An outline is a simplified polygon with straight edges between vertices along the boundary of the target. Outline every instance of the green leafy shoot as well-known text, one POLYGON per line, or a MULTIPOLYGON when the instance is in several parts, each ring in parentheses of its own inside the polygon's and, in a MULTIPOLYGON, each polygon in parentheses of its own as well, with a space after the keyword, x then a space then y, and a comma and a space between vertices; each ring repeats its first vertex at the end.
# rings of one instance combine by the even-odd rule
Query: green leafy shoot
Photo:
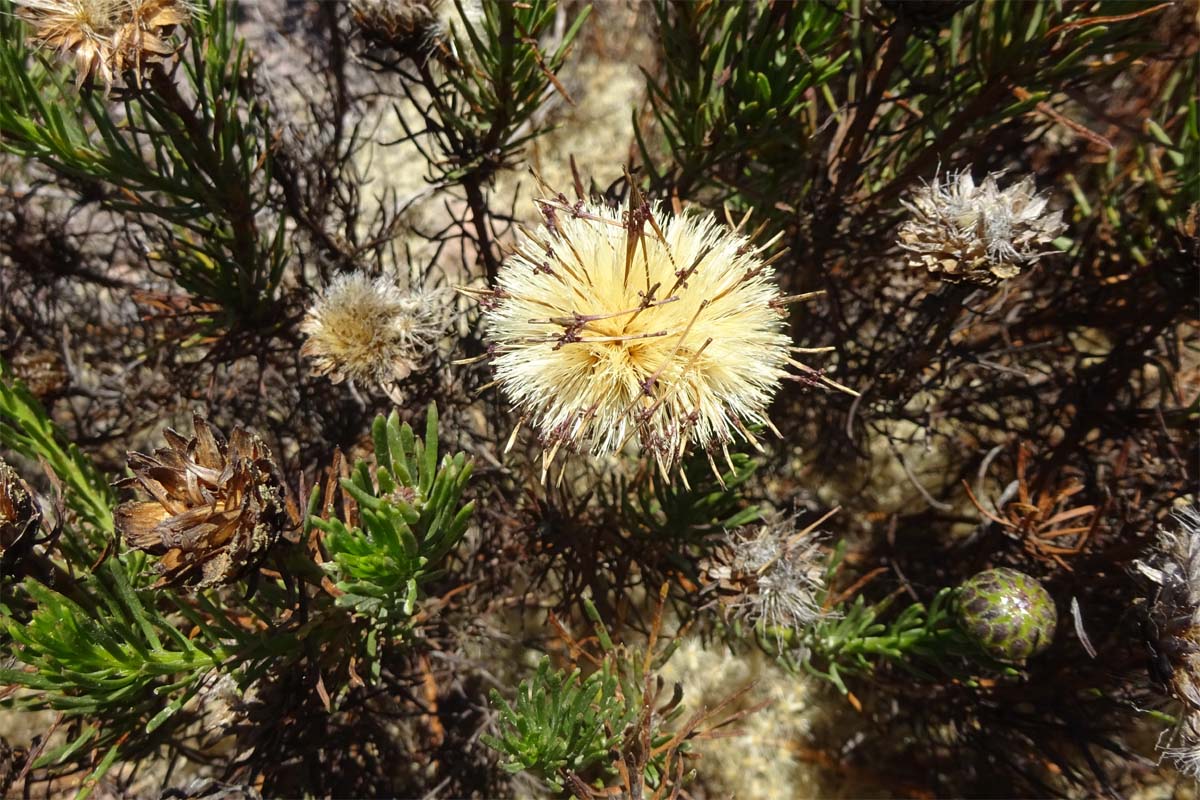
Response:
MULTIPOLYGON (((982 651, 957 625, 954 610, 956 588, 947 587, 940 590, 929 603, 913 602, 894 614, 890 613, 896 595, 891 595, 869 604, 861 593, 851 602, 840 602, 810 627, 803 630, 756 629, 756 642, 767 652, 777 655, 784 666, 794 672, 802 671, 830 682, 844 695, 850 693, 843 675, 871 675, 881 663, 887 662, 915 677, 925 680, 936 680, 935 671, 973 685, 976 681, 971 671, 983 668, 990 672, 1011 675, 1018 674, 1012 666, 995 660, 982 651)), ((831 560, 826 585, 830 585, 840 564, 844 546, 840 544, 831 560)), ((828 601, 826 589, 820 602, 828 601)))
MULTIPOLYGON (((533 0, 527 3, 483 2, 483 17, 477 28, 469 24, 454 30, 456 52, 463 54, 466 69, 446 71, 445 78, 454 89, 448 96, 431 98, 442 120, 449 126, 443 146, 456 157, 456 170, 490 173, 510 160, 524 144, 546 131, 544 125, 527 126, 550 90, 565 91, 554 75, 564 64, 571 45, 591 10, 591 6, 582 7, 553 51, 543 52, 538 41, 554 28, 558 4, 553 0, 533 0)), ((464 18, 461 0, 453 0, 464 18)), ((454 171, 446 177, 455 180, 454 171)))
POLYGON ((442 575, 442 564, 466 532, 475 503, 461 504, 461 497, 473 467, 465 454, 446 455, 438 465, 437 407, 430 405, 424 442, 417 439, 408 423, 401 425, 395 411, 389 418, 377 417, 373 426, 376 467, 373 474, 366 461, 358 460, 349 478, 341 479, 341 488, 357 503, 360 525, 349 524, 335 517, 310 517, 311 524, 325 533, 324 546, 330 558, 324 567, 342 594, 337 604, 351 609, 396 634, 415 612, 422 584, 442 575))
MULTIPOLYGON (((62 484, 66 503, 84 524, 85 539, 67 536, 79 547, 96 549, 89 556, 93 559, 105 545, 113 530, 112 511, 116 503, 107 480, 79 450, 74 444, 67 443, 37 399, 17 381, 10 368, 0 361, 0 447, 12 450, 30 459, 44 461, 62 484)), ((88 561, 89 555, 80 551, 80 561, 88 561)))
POLYGON ((676 683, 668 693, 659 673, 682 641, 686 631, 677 631, 673 637, 660 637, 668 586, 664 584, 658 596, 646 643, 636 647, 614 641, 593 603, 584 599, 584 609, 593 626, 593 636, 577 641, 551 617, 573 658, 568 669, 553 669, 548 659, 543 659, 534 675, 521 683, 511 704, 495 691, 491 698, 499 710, 498 735, 482 737, 483 742, 504 755, 503 768, 510 772, 529 771, 557 793, 568 789, 577 798, 671 796, 693 775, 685 771, 683 757, 695 740, 716 735, 716 731, 757 710, 751 707, 728 715, 719 722, 712 722, 751 687, 736 691, 713 706, 684 719, 682 688, 676 683))
POLYGON ((753 475, 759 464, 745 453, 732 453, 732 466, 718 478, 712 471, 704 455, 693 454, 687 458, 681 468, 687 474, 694 476, 691 481, 660 482, 649 476, 635 482, 614 476, 609 485, 600 487, 600 502, 620 507, 623 526, 632 534, 650 541, 669 541, 679 543, 698 543, 706 537, 753 522, 761 516, 760 510, 743 499, 740 489, 753 475))
POLYGON ((173 278, 212 315, 246 325, 268 321, 287 259, 282 217, 265 218, 270 177, 265 156, 272 128, 266 107, 252 95, 253 81, 244 42, 234 35, 234 4, 216 0, 195 16, 180 69, 172 75, 164 65, 154 64, 145 86, 118 103, 95 92, 76 93, 67 70, 50 62, 51 55, 30 51, 23 43, 26 34, 6 1, 0 3, 0 131, 0 149, 40 162, 71 182, 104 186, 104 205, 139 222, 157 245, 148 258, 165 264, 173 278))
POLYGON ((481 741, 505 755, 502 767, 510 773, 528 771, 544 780, 553 791, 560 792, 565 788, 563 775, 567 772, 582 773, 607 760, 609 751, 620 744, 626 731, 637 719, 637 709, 620 691, 620 684, 611 661, 604 661, 597 671, 582 678, 578 667, 570 672, 552 669, 549 658, 543 658, 533 676, 521 682, 511 706, 495 689, 490 696, 499 709, 498 736, 484 735, 481 741))

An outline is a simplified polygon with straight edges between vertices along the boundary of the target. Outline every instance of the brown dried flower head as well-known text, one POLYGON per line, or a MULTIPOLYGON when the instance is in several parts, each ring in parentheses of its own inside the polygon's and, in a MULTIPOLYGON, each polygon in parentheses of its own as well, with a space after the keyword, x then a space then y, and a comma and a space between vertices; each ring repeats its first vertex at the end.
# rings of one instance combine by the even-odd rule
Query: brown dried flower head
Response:
POLYGON ((7 577, 15 573, 20 564, 29 553, 41 523, 41 514, 28 486, 7 463, 0 460, 0 576, 7 577))
POLYGON ((403 56, 416 56, 431 49, 436 43, 443 29, 438 13, 443 0, 351 0, 350 9, 352 18, 366 40, 375 46, 395 51, 403 56))
POLYGON ((998 186, 999 173, 991 173, 977 187, 968 169, 947 175, 944 180, 937 176, 914 193, 911 200, 901 202, 913 215, 899 229, 899 243, 908 253, 907 262, 910 267, 924 269, 946 281, 992 285, 1019 275, 1023 268, 1052 252, 1051 243, 1065 230, 1060 211, 1046 212, 1047 198, 1036 193, 1033 178, 1026 177, 1002 190, 998 186))
POLYGON ((727 616, 738 618, 753 626, 760 623, 778 636, 782 631, 805 628, 832 614, 822 606, 821 598, 826 589, 825 578, 827 559, 822 546, 822 537, 813 531, 827 516, 812 525, 797 531, 793 518, 777 517, 749 532, 741 531, 731 532, 727 541, 715 549, 712 556, 702 564, 706 590, 714 591, 727 616))
POLYGON ((123 503, 114 513, 115 524, 127 545, 160 557, 157 568, 162 577, 158 585, 181 585, 200 589, 228 584, 250 572, 263 558, 286 526, 282 485, 268 449, 259 437, 238 426, 227 443, 216 428, 197 415, 194 419, 194 435, 189 439, 168 428, 164 434, 169 447, 156 450, 152 456, 130 452, 127 464, 135 476, 118 484, 139 487, 153 499, 123 503))
POLYGON ((1180 721, 1163 751, 1184 774, 1200 778, 1200 511, 1192 505, 1175 512, 1174 525, 1161 531, 1157 551, 1144 561, 1135 562, 1135 568, 1153 587, 1147 622, 1154 636, 1157 654, 1152 663, 1152 670, 1183 707, 1180 721))
POLYGON ((34 26, 33 40, 42 46, 56 50, 61 56, 74 58, 77 87, 94 76, 109 90, 125 72, 132 70, 139 83, 145 64, 171 56, 178 48, 170 39, 173 29, 188 22, 192 17, 192 6, 185 0, 15 0, 25 19, 34 26))

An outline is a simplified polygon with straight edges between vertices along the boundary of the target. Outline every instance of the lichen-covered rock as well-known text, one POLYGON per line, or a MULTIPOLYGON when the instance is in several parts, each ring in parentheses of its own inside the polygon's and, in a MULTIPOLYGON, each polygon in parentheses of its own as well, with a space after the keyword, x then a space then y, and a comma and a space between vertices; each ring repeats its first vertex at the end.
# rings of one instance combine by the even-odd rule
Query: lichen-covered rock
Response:
POLYGON ((957 614, 960 627, 988 654, 1002 661, 1018 662, 1044 651, 1053 639, 1057 622, 1057 613, 1053 600, 1041 583, 1027 574, 1008 568, 995 568, 978 573, 960 585, 957 600, 957 614))

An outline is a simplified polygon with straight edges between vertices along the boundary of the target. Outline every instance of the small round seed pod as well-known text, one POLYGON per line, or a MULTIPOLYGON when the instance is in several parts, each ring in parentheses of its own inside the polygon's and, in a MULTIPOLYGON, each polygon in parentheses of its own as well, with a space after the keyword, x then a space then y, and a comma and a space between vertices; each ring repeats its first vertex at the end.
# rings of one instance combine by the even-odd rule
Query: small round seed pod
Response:
POLYGON ((968 579, 959 587, 957 599, 957 615, 959 626, 982 649, 996 659, 1011 662, 1020 662, 1045 650, 1053 639, 1057 621, 1057 613, 1053 600, 1041 583, 1027 574, 1008 568, 996 568, 981 572, 968 579))

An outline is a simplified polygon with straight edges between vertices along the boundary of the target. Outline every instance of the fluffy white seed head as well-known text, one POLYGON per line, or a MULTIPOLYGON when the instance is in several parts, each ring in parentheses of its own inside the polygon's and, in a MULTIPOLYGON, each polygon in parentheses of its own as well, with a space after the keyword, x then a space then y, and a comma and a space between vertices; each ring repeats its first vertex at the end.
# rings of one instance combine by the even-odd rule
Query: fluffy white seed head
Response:
POLYGON ((912 215, 899 229, 899 243, 908 253, 907 263, 911 267, 925 269, 946 281, 992 284, 1017 276, 1027 266, 1051 252, 1051 243, 1065 230, 1060 211, 1046 212, 1047 198, 1036 193, 1033 178, 1026 177, 1001 190, 998 184, 999 173, 991 173, 977 186, 968 169, 935 179, 916 191, 910 199, 902 202, 912 215))
POLYGON ((314 373, 328 376, 336 384, 348 379, 356 384, 374 384, 396 400, 400 396, 398 384, 419 368, 435 350, 451 319, 452 299, 447 291, 418 288, 403 290, 389 277, 372 278, 360 273, 345 273, 336 278, 310 308, 299 329, 308 337, 300 353, 312 360, 314 373))
POLYGON ((538 433, 546 449, 543 458, 546 467, 560 447, 603 455, 617 452, 629 441, 653 456, 666 473, 693 444, 711 450, 748 435, 746 424, 767 423, 766 410, 786 373, 790 344, 772 271, 749 240, 707 217, 679 216, 645 205, 613 209, 600 204, 541 201, 544 220, 535 232, 525 232, 515 251, 500 268, 496 289, 483 295, 483 323, 500 389, 538 433))

